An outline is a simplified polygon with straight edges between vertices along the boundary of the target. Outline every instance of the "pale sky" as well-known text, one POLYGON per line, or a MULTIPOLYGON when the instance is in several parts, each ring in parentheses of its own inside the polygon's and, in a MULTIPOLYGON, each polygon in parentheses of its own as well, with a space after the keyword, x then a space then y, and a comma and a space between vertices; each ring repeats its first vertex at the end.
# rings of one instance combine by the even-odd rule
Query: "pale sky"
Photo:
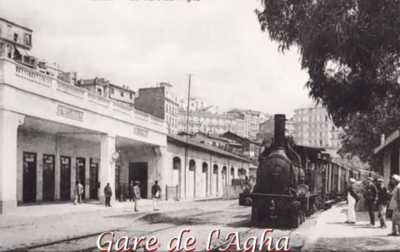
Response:
POLYGON ((295 108, 311 105, 312 101, 308 96, 304 85, 307 80, 307 72, 300 70, 300 57, 295 49, 283 54, 277 51, 277 44, 270 41, 267 34, 261 32, 254 10, 259 7, 259 0, 193 0, 189 3, 185 0, 0 0, 0 16, 33 29, 33 54, 42 59, 60 64, 65 71, 77 71, 80 78, 103 77, 116 84, 130 86, 136 90, 141 87, 150 86, 162 81, 173 83, 177 96, 185 96, 187 91, 187 73, 193 73, 192 95, 204 99, 207 104, 219 106, 221 110, 233 108, 252 109, 270 113, 286 113, 290 116, 295 108))

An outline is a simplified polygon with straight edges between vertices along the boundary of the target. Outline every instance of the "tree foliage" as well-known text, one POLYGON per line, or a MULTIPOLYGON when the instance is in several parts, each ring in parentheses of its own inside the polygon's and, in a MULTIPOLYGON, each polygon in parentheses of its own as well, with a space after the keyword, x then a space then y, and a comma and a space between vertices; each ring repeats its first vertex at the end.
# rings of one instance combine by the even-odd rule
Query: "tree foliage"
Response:
POLYGON ((400 0, 262 0, 262 10, 256 10, 263 31, 268 31, 271 39, 279 43, 279 49, 283 52, 293 46, 297 47, 301 55, 301 66, 309 72, 309 79, 306 85, 312 98, 326 107, 336 125, 344 128, 343 147, 341 151, 359 155, 361 159, 365 161, 371 159, 372 149, 379 144, 380 133, 388 133, 400 125, 400 103, 399 99, 400 91, 398 82, 400 71, 400 0))

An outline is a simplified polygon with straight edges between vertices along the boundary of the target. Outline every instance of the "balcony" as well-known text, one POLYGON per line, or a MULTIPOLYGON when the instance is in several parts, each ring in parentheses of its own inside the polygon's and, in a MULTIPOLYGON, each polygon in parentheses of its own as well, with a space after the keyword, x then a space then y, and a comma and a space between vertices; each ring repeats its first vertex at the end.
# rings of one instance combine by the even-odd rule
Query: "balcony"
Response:
POLYGON ((73 85, 56 78, 47 75, 36 70, 17 63, 7 58, 0 58, 0 83, 29 93, 33 93, 41 97, 44 97, 64 104, 68 104, 86 111, 89 111, 119 120, 127 123, 141 126, 165 133, 168 131, 164 120, 155 117, 149 114, 136 110, 132 107, 102 96, 100 96, 85 89, 73 85))

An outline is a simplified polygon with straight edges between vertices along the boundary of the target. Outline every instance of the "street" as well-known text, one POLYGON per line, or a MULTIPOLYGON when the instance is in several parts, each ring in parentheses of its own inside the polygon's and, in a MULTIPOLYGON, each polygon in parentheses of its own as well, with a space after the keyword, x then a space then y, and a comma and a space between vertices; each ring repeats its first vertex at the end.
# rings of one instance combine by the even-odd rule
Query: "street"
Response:
MULTIPOLYGON (((196 237, 196 250, 205 251, 208 241, 211 240, 210 247, 214 248, 220 246, 226 245, 225 236, 231 232, 239 232, 241 244, 250 237, 261 237, 265 229, 251 227, 249 224, 251 208, 239 206, 236 200, 208 200, 206 205, 204 201, 190 202, 162 202, 160 206, 161 210, 156 212, 152 211, 151 201, 142 201, 141 211, 136 214, 133 210, 130 202, 116 203, 115 207, 106 209, 99 205, 83 205, 76 206, 69 204, 46 206, 50 212, 47 216, 39 206, 30 206, 25 209, 32 213, 31 218, 22 210, 13 216, 5 217, 0 217, 1 244, 0 251, 16 250, 21 251, 99 251, 96 244, 99 235, 103 232, 114 232, 116 240, 122 236, 135 237, 156 237, 160 244, 158 251, 166 251, 169 240, 179 235, 184 228, 189 228, 190 232, 183 235, 184 240, 191 236, 196 237), (220 239, 207 237, 213 229, 221 230, 220 239), (65 213, 60 209, 71 209, 71 213, 65 213), (52 211, 59 207, 60 211, 52 211)), ((365 212, 357 213, 358 221, 356 225, 344 224, 346 209, 345 203, 339 203, 327 211, 319 212, 311 216, 297 230, 274 230, 268 235, 276 242, 279 237, 289 237, 291 245, 300 244, 305 251, 400 251, 400 237, 389 237, 390 228, 384 229, 367 227, 367 216, 365 212)), ((392 223, 388 222, 389 228, 392 223)))

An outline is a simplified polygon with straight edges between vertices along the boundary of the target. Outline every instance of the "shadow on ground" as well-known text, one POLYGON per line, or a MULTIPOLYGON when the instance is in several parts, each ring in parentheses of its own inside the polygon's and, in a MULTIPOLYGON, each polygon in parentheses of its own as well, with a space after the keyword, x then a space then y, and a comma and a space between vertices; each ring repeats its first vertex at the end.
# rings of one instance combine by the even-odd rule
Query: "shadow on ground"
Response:
POLYGON ((177 225, 194 225, 209 224, 213 224, 207 216, 218 214, 224 211, 216 211, 204 212, 203 210, 197 209, 192 209, 184 211, 180 211, 153 213, 148 214, 139 218, 138 220, 146 222, 152 224, 167 223, 177 225))

